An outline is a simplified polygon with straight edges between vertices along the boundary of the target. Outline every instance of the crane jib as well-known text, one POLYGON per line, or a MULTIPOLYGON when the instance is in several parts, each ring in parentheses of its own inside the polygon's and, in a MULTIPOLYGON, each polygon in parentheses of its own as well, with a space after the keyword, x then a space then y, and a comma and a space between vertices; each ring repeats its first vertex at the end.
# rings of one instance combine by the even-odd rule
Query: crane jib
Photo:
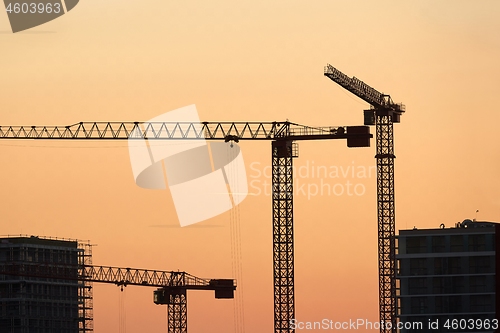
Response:
POLYGON ((355 77, 351 78, 329 64, 325 68, 324 75, 365 101, 377 109, 391 109, 398 112, 404 112, 405 109, 403 104, 393 102, 390 95, 384 94, 378 91, 355 77))

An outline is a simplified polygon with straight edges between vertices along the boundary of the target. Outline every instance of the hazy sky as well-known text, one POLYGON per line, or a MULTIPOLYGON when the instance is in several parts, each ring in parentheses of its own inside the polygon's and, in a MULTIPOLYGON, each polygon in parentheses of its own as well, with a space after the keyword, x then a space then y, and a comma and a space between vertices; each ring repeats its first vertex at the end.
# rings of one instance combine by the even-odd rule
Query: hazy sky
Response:
MULTIPOLYGON (((350 76, 355 76, 408 107, 395 129, 397 229, 448 226, 476 215, 479 220, 500 221, 500 155, 498 142, 500 69, 500 3, 496 1, 266 1, 115 1, 82 0, 71 12, 47 24, 12 35, 6 13, 0 14, 1 76, 0 125, 65 125, 83 121, 143 121, 185 105, 196 104, 202 120, 221 121, 290 121, 316 126, 361 124, 368 105, 323 76, 323 68, 328 62, 350 76)), ((230 212, 189 228, 180 228, 169 191, 143 190, 134 184, 126 142, 86 142, 0 141, 3 234, 32 234, 92 240, 95 264, 186 271, 204 278, 232 277, 230 212)), ((296 180, 306 192, 295 195, 296 315, 302 321, 322 320, 378 319, 376 176, 367 172, 375 163, 374 141, 371 148, 348 149, 343 141, 300 142, 300 157, 293 162, 305 173, 296 180), (357 187, 358 195, 312 194, 311 189, 322 184, 347 188, 347 182, 357 187), (318 178, 304 172, 319 166, 345 171, 345 175, 318 178)), ((248 197, 239 207, 243 274, 242 284, 246 333, 273 330, 271 198, 262 193, 248 197)), ((215 300, 211 292, 189 293, 189 332, 233 332, 233 301, 215 300)), ((126 287, 127 332, 165 332, 165 307, 153 305, 151 288, 126 287)), ((119 289, 113 286, 94 284, 95 332, 118 333, 119 289)), ((252 193, 256 194, 270 179, 261 174, 271 161, 269 142, 240 142, 252 193)))

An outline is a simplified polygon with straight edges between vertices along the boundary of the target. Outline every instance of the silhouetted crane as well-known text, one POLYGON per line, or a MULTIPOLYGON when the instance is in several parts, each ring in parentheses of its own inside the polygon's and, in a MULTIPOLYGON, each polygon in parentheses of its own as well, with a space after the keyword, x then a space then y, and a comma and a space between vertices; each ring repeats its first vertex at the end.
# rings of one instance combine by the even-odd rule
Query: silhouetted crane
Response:
POLYGON ((185 122, 82 122, 67 126, 0 126, 0 139, 87 140, 127 140, 131 139, 164 140, 191 140, 202 139, 231 141, 238 142, 242 140, 272 140, 272 185, 273 231, 274 311, 274 333, 286 333, 293 332, 291 320, 295 318, 294 265, 293 208, 293 176, 292 159, 299 156, 296 141, 310 140, 347 139, 347 147, 369 147, 371 135, 368 126, 311 127, 286 121, 284 122, 203 122, 199 123, 185 122))
MULTIPOLYGON (((167 305, 167 324, 169 333, 187 333, 187 290, 214 290, 216 299, 233 299, 236 288, 236 281, 231 279, 204 279, 196 277, 185 272, 164 271, 130 268, 125 268, 75 264, 76 265, 64 264, 46 263, 19 261, 21 262, 9 261, 0 263, 0 275, 6 275, 22 277, 29 277, 103 283, 110 283, 123 287, 129 285, 153 287, 159 288, 154 291, 154 303, 167 305)), ((89 332, 93 329, 83 326, 83 332, 89 332)), ((92 318, 83 317, 87 321, 92 321, 92 318)))
POLYGON ((381 325, 381 331, 396 331, 396 300, 395 257, 395 205, 394 182, 394 146, 393 123, 399 123, 401 114, 406 110, 403 104, 394 103, 389 95, 381 93, 354 77, 349 77, 329 64, 325 68, 324 75, 371 105, 370 109, 364 111, 364 125, 376 125, 376 146, 377 172, 377 197, 378 219, 378 248, 379 270, 379 293, 380 321, 384 323, 391 322, 390 326, 381 325))

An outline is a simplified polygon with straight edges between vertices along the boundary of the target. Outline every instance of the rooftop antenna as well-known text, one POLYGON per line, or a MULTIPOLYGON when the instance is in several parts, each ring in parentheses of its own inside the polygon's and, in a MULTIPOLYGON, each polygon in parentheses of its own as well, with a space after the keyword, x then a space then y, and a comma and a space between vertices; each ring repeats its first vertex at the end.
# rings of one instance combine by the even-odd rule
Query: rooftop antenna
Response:
POLYGON ((477 214, 479 211, 480 210, 476 210, 475 215, 475 217, 473 221, 474 222, 478 221, 477 220, 477 214))

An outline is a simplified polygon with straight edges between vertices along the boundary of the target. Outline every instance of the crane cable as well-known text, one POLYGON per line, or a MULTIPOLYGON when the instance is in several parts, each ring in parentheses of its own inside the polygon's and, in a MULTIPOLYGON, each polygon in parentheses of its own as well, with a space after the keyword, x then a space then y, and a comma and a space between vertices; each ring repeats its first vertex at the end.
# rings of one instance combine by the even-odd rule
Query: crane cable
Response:
MULTIPOLYGON (((238 178, 238 171, 237 164, 231 162, 235 160, 238 153, 238 149, 232 149, 233 143, 228 146, 228 161, 230 161, 230 166, 228 171, 229 175, 226 175, 228 179, 229 184, 234 184, 234 189, 229 187, 230 193, 233 200, 230 212, 230 225, 232 274, 237 281, 238 285, 234 302, 234 329, 235 333, 244 333, 245 329, 244 322, 244 310, 243 287, 242 264, 241 235, 239 206, 234 201, 234 197, 231 191, 239 189, 238 178)), ((240 193, 236 193, 236 195, 240 195, 240 193)))
POLYGON ((124 286, 122 285, 120 286, 119 299, 119 333, 126 333, 126 315, 125 306, 126 294, 124 290, 124 286))

